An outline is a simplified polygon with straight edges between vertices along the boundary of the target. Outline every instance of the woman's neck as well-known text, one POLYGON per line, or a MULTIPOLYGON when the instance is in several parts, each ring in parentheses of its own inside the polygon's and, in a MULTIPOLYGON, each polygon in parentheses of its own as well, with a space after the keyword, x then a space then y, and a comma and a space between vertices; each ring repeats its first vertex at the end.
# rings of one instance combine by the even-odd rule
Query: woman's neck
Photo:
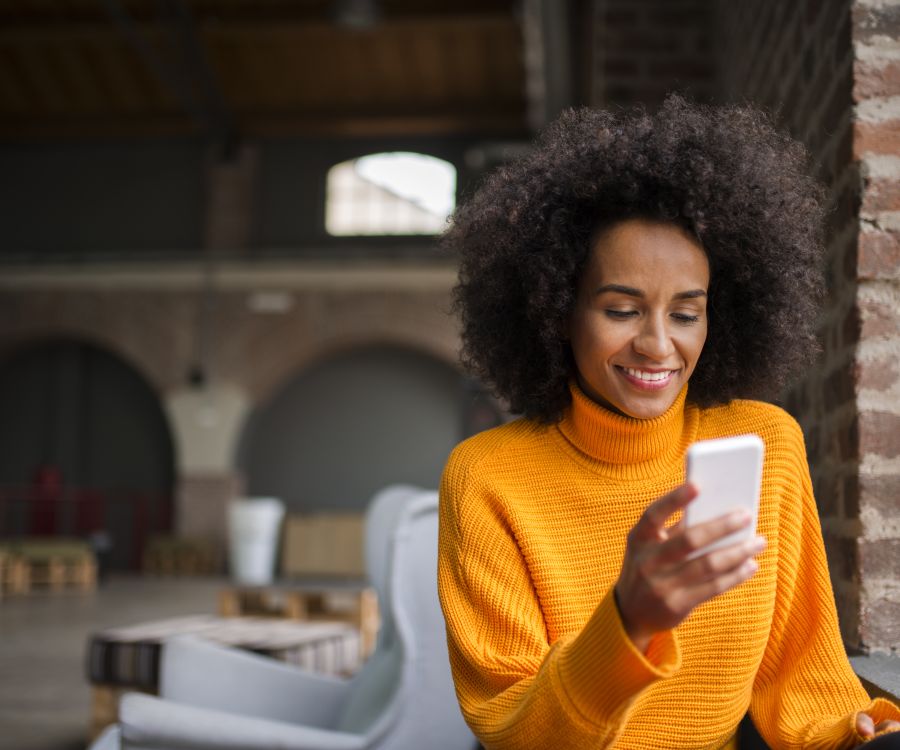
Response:
POLYGON ((687 387, 683 388, 674 402, 664 414, 652 419, 637 419, 614 412, 590 399, 575 382, 570 382, 572 402, 558 426, 561 433, 578 451, 595 461, 614 467, 621 467, 629 474, 627 467, 638 465, 649 471, 683 461, 684 452, 696 433, 698 411, 694 407, 686 404, 687 387))

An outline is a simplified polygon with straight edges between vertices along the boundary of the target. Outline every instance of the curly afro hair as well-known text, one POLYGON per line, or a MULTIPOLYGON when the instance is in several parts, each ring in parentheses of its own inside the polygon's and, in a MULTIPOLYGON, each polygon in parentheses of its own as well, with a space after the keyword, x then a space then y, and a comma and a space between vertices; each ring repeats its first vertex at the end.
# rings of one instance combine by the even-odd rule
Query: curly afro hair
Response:
POLYGON ((546 423, 559 420, 570 400, 568 382, 576 370, 566 334, 575 303, 577 283, 598 229, 631 217, 675 222, 695 234, 709 258, 711 278, 708 300, 708 339, 689 384, 689 400, 702 406, 726 403, 735 398, 772 398, 800 366, 809 364, 817 348, 815 327, 822 290, 820 267, 824 190, 805 172, 806 152, 800 144, 775 129, 766 115, 750 106, 711 107, 693 104, 673 95, 652 115, 639 108, 614 112, 583 108, 568 111, 548 128, 527 156, 492 173, 473 197, 458 208, 442 243, 460 258, 460 280, 454 291, 454 308, 462 315, 463 363, 509 404, 511 410, 546 423))

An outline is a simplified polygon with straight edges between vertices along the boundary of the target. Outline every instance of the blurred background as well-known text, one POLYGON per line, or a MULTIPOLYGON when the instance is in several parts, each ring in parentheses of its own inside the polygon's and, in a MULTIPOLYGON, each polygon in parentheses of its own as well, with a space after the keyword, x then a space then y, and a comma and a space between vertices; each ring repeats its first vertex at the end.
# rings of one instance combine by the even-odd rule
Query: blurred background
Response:
MULTIPOLYGON (((782 400, 804 426, 844 639, 851 651, 895 653, 900 645, 900 244, 900 2, 894 0, 383 0, 0 0, 0 541, 10 551, 27 539, 82 541, 99 564, 100 590, 60 593, 63 601, 102 596, 103 580, 216 576, 226 572, 228 503, 241 496, 272 496, 284 502, 288 520, 331 519, 336 525, 315 559, 281 547, 280 573, 360 574, 357 523, 374 491, 395 481, 436 488, 447 453, 460 439, 509 418, 501 404, 459 368, 457 325, 450 311, 456 264, 437 244, 448 216, 490 170, 527 151, 536 133, 567 106, 657 105, 671 90, 708 103, 751 102, 763 107, 810 150, 810 168, 829 190, 827 301, 821 324, 823 355, 782 400)), ((19 594, 5 574, 0 624, 27 641, 34 603, 56 596, 47 586, 19 594)), ((42 716, 42 704, 15 704, 0 694, 0 742, 13 713, 42 716)), ((87 608, 84 629, 118 619, 87 608)))

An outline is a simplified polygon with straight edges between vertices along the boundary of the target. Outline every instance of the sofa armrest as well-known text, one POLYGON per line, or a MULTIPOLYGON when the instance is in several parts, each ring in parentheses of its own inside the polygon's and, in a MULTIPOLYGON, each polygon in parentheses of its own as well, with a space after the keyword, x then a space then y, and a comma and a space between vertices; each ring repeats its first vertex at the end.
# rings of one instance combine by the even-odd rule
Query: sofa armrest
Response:
POLYGON ((264 750, 271 748, 281 750, 361 750, 366 745, 362 736, 289 724, 176 703, 140 693, 130 693, 123 696, 120 706, 120 727, 123 748, 165 748, 169 750, 264 750))
POLYGON ((120 726, 116 725, 107 726, 99 736, 97 736, 87 750, 121 750, 120 726))
POLYGON ((163 650, 160 679, 160 696, 168 701, 260 718, 327 729, 336 725, 349 692, 350 680, 311 672, 273 659, 190 636, 179 636, 166 641, 163 650))

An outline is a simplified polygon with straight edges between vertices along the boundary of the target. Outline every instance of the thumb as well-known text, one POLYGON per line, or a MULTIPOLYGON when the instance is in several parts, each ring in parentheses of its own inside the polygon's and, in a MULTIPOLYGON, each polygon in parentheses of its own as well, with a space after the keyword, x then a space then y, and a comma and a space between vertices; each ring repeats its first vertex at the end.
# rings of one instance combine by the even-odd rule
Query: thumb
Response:
POLYGON ((649 505, 635 526, 634 531, 639 538, 656 540, 660 538, 660 534, 664 527, 667 520, 677 511, 682 509, 697 496, 698 492, 693 484, 687 483, 681 485, 649 505))
POLYGON ((873 719, 868 714, 863 712, 858 712, 856 719, 856 730, 861 736, 868 737, 874 736, 875 732, 875 728, 873 719))

